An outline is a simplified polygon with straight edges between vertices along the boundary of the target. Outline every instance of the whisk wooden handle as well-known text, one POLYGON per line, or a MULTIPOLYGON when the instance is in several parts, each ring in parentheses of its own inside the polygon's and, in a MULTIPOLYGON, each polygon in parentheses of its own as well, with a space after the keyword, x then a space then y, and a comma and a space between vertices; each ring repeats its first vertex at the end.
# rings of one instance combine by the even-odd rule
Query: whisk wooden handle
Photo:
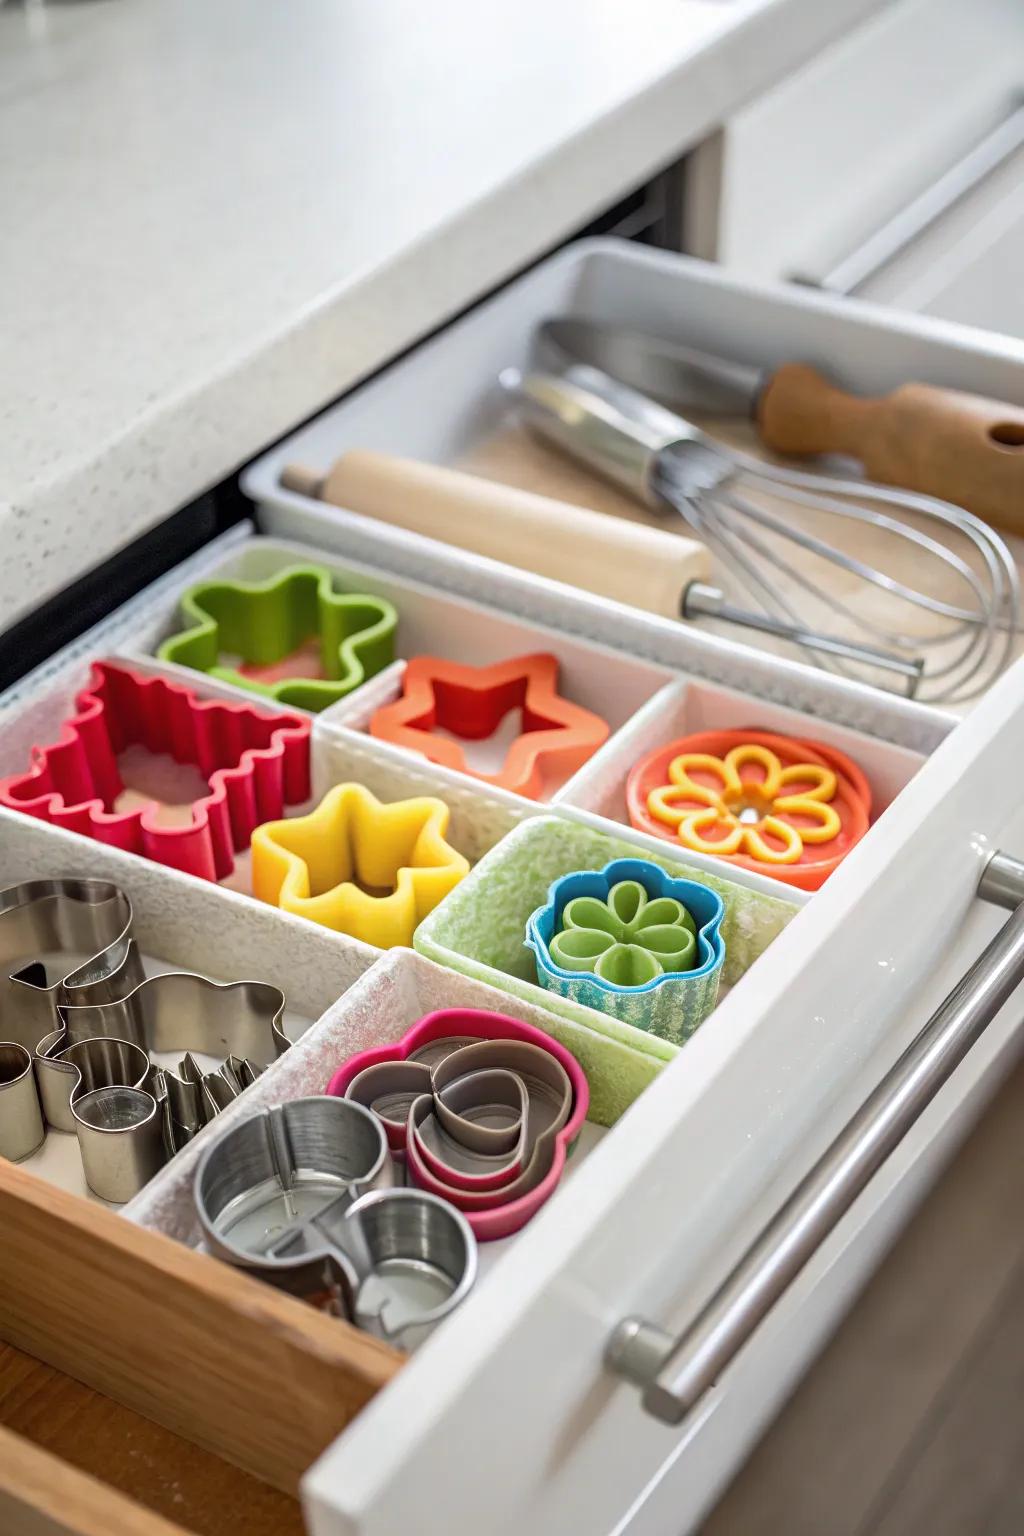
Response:
POLYGON ((780 453, 796 455, 839 453, 859 458, 869 478, 953 502, 1012 532, 1024 534, 1024 410, 981 397, 916 383, 905 384, 886 396, 872 399, 854 396, 838 389, 812 367, 797 363, 782 365, 768 380, 758 404, 758 424, 764 444, 780 453))

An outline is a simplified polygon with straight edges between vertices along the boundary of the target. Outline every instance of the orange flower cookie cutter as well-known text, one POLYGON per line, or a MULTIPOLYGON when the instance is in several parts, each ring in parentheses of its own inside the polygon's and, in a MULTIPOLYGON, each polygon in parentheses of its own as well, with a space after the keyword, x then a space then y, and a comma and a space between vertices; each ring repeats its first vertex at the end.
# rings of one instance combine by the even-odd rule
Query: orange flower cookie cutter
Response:
POLYGON ((816 890, 866 832, 870 823, 871 790, 861 769, 841 751, 819 742, 742 729, 696 733, 654 750, 634 765, 627 783, 627 803, 632 826, 687 849, 708 854, 807 890, 816 890))
POLYGON ((406 663, 400 698, 376 711, 370 722, 371 735, 421 754, 432 762, 533 799, 542 798, 546 776, 552 772, 571 773, 593 755, 609 736, 609 725, 594 713, 561 697, 557 692, 558 662, 552 654, 538 653, 479 668, 430 657, 417 657, 406 663), (437 733, 440 729, 470 742, 491 737, 510 710, 522 710, 522 732, 512 743, 499 773, 481 773, 470 767, 460 743, 437 733))

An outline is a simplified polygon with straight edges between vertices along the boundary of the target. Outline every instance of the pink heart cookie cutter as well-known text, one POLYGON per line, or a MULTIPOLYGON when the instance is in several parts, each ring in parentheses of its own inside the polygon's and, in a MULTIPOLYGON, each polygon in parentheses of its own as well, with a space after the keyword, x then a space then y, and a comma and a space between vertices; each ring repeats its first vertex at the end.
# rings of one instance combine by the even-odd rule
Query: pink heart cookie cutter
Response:
MULTIPOLYGON (((331 1076, 327 1094, 342 1097, 361 1072, 381 1063, 414 1063, 418 1056, 436 1064, 437 1054, 429 1049, 437 1042, 454 1040, 459 1048, 473 1041, 519 1041, 548 1053, 563 1069, 572 1088, 573 1102, 568 1118, 555 1135, 549 1168, 534 1186, 513 1199, 502 1201, 501 1187, 488 1191, 477 1181, 467 1189, 456 1188, 436 1176, 414 1138, 409 1139, 405 1104, 396 1099, 393 1118, 382 1117, 393 1152, 406 1154, 414 1182, 463 1209, 478 1241, 498 1240, 519 1230, 549 1198, 559 1183, 567 1157, 585 1120, 589 1101, 589 1087, 581 1066, 567 1049, 539 1029, 503 1014, 473 1009, 440 1009, 417 1022, 398 1042, 357 1054, 331 1076)), ((410 1073, 408 1092, 412 1095, 416 1086, 410 1073)))

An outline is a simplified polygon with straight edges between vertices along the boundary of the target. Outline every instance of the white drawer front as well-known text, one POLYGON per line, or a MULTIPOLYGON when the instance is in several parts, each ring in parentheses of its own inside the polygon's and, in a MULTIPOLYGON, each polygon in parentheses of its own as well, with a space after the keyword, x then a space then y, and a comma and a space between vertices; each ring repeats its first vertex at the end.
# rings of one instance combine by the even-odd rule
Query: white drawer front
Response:
MULTIPOLYGON (((1024 266, 1024 106, 1005 125, 1021 145, 954 204, 854 287, 855 295, 1024 338, 1024 299, 1019 278, 1024 266)), ((825 286, 832 286, 832 274, 828 275, 825 286)))
POLYGON ((904 1200, 922 1177, 938 1131, 1012 1038, 1024 1008, 1016 999, 1000 1015, 906 1141, 689 1421, 670 1429, 642 1411, 638 1390, 608 1373, 602 1355, 616 1322, 632 1312, 674 1331, 692 1319, 746 1247, 1006 918, 973 897, 980 872, 991 851, 1024 849, 1018 770, 1024 748, 1024 665, 1018 665, 935 755, 861 845, 609 1136, 476 1295, 312 1470, 304 1490, 315 1536, 390 1536, 401 1529, 443 1529, 453 1536, 623 1531, 675 1536, 700 1515, 815 1343, 894 1218, 881 1199, 905 1175, 904 1200))
POLYGON ((1015 0, 976 0, 967 10, 961 0, 897 0, 728 120, 721 136, 698 151, 693 186, 717 182, 717 197, 693 204, 687 230, 691 249, 703 256, 712 256, 749 278, 821 274, 838 262, 970 149, 1003 115, 1020 91, 1024 56, 1024 12, 1015 0))

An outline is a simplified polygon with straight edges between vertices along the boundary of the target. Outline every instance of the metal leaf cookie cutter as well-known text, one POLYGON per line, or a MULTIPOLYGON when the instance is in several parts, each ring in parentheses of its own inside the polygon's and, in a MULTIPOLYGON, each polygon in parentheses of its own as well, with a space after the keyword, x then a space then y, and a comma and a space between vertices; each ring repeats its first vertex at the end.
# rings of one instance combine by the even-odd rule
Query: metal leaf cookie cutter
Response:
POLYGON ((376 711, 370 722, 371 735, 416 752, 430 761, 536 800, 542 796, 546 771, 554 767, 565 773, 580 767, 608 739, 609 725, 598 715, 558 695, 558 658, 539 652, 479 668, 431 657, 417 657, 406 663, 400 698, 376 711), (469 741, 486 739, 496 731, 504 717, 513 709, 521 710, 522 730, 509 747, 504 764, 498 773, 480 773, 469 766, 463 749, 450 735, 469 741))
POLYGON ((447 1203, 416 1190, 376 1187, 391 1176, 386 1139, 377 1119, 361 1105, 336 1097, 298 1099, 265 1110, 233 1127, 207 1149, 196 1172, 193 1197, 205 1240, 212 1253, 279 1287, 309 1299, 326 1299, 358 1326, 405 1348, 412 1348, 461 1302, 476 1278, 476 1243, 463 1217, 447 1203))
POLYGON ((207 880, 220 880, 232 872, 235 853, 245 847, 256 825, 282 815, 285 806, 309 798, 309 721, 290 715, 269 713, 248 705, 199 698, 192 690, 159 676, 149 676, 109 661, 94 662, 92 682, 76 699, 76 713, 64 723, 59 741, 33 750, 33 766, 26 772, 0 780, 0 804, 207 880), (156 802, 122 813, 113 808, 124 787, 117 765, 117 754, 133 743, 198 768, 210 790, 194 802, 189 826, 160 826, 156 802))
POLYGON ((366 593, 336 593, 329 569, 314 565, 294 565, 263 581, 213 579, 187 589, 180 598, 181 615, 189 627, 164 641, 157 653, 160 659, 180 664, 272 699, 280 704, 317 712, 340 700, 392 661, 398 616, 390 601, 366 593), (260 681, 257 669, 272 666, 292 654, 314 636, 319 640, 323 677, 288 676, 271 683, 260 681), (237 668, 219 663, 223 652, 240 656, 237 668))

